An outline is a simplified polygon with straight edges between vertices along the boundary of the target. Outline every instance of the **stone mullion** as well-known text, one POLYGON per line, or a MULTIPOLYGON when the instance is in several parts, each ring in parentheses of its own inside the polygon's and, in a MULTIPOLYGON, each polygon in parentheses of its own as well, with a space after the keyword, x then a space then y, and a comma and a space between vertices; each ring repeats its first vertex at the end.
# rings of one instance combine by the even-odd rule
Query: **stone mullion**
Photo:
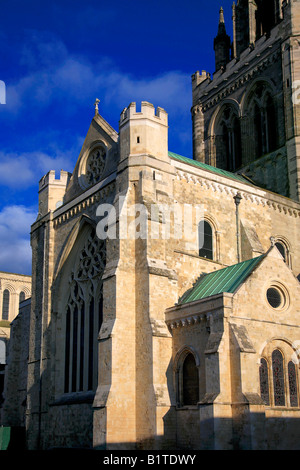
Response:
POLYGON ((73 338, 74 318, 74 307, 73 303, 70 307, 70 332, 69 359, 69 373, 68 371, 69 377, 69 388, 68 392, 70 393, 72 390, 72 374, 73 354, 73 338))
POLYGON ((76 391, 80 391, 80 360, 81 354, 80 356, 81 340, 81 321, 82 311, 80 305, 81 304, 78 304, 77 317, 77 362, 75 366, 76 368, 76 391))
POLYGON ((83 375, 83 390, 86 391, 88 390, 88 372, 89 352, 88 348, 89 342, 89 305, 90 303, 87 297, 87 293, 85 291, 84 313, 84 351, 83 368, 84 366, 83 375))

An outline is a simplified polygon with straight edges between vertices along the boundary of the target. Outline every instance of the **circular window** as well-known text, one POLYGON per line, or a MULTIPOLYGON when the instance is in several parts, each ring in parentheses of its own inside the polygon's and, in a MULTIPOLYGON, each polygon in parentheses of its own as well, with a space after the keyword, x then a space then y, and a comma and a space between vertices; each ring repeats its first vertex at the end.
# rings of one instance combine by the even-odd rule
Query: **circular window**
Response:
POLYGON ((277 281, 274 281, 266 287, 266 299, 270 307, 277 310, 283 311, 288 309, 290 305, 290 297, 287 288, 281 283, 277 281))
POLYGON ((86 167, 86 178, 89 185, 93 185, 99 181, 102 175, 104 169, 106 157, 106 150, 102 147, 98 147, 91 152, 87 160, 86 167))
POLYGON ((277 288, 272 287, 267 290, 267 299, 270 305, 274 308, 278 308, 282 306, 283 301, 283 297, 281 293, 277 288))

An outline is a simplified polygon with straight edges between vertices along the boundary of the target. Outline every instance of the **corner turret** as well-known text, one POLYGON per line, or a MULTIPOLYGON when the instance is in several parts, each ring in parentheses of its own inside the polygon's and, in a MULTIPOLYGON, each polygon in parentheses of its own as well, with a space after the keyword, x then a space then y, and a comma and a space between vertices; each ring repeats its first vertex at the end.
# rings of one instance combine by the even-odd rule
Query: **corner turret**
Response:
POLYGON ((149 155, 153 156, 157 159, 168 161, 168 115, 165 110, 159 107, 155 110, 154 105, 142 100, 141 107, 141 112, 137 112, 136 107, 136 103, 132 103, 122 111, 119 123, 120 143, 120 162, 131 156, 144 155, 149 155))
POLYGON ((70 173, 61 169, 60 176, 57 180, 56 178, 55 171, 51 170, 44 176, 43 176, 39 182, 39 217, 46 215, 49 211, 53 211, 61 205, 62 205, 67 186, 71 176, 71 173, 70 173))

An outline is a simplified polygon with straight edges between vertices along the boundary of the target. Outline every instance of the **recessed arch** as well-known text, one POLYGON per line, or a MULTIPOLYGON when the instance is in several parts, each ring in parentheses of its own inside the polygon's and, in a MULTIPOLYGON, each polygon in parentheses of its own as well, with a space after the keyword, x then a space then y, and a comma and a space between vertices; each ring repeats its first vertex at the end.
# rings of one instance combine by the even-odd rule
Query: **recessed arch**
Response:
POLYGON ((259 377, 261 396, 267 406, 284 407, 295 407, 299 406, 299 353, 297 347, 286 338, 274 337, 262 345, 260 352, 259 371, 259 377))
POLYGON ((96 228, 96 224, 91 218, 86 215, 82 215, 76 222, 74 226, 68 236, 64 244, 57 262, 53 278, 55 280, 59 274, 71 251, 74 245, 79 233, 82 229, 85 224, 89 225, 93 228, 96 228))
MULTIPOLYGON (((105 160, 103 169, 100 171, 104 172, 107 160, 107 156, 109 149, 109 145, 106 140, 102 138, 92 142, 83 154, 80 160, 78 168, 78 180, 80 185, 83 189, 87 189, 91 184, 87 180, 86 176, 88 159, 92 153, 99 149, 103 150, 103 154, 105 155, 105 160)), ((91 183, 94 184, 96 183, 91 183)))
POLYGON ((273 238, 274 245, 275 245, 280 253, 283 257, 286 263, 290 268, 292 263, 291 257, 292 251, 292 247, 290 242, 285 236, 281 235, 275 235, 273 238))
POLYGON ((213 114, 209 123, 208 130, 208 137, 215 135, 216 131, 216 127, 226 107, 232 107, 234 111, 238 118, 241 118, 242 114, 240 105, 238 101, 234 99, 230 98, 224 98, 226 99, 222 100, 222 104, 217 107, 213 114))
POLYGON ((194 348, 190 346, 183 346, 177 353, 174 360, 176 397, 177 406, 181 407, 184 406, 197 405, 199 398, 199 381, 200 363, 198 355, 194 348))
POLYGON ((200 362, 198 354, 194 347, 189 345, 184 345, 186 346, 181 347, 177 352, 174 359, 174 368, 177 369, 188 354, 192 353, 195 359, 196 365, 198 367, 200 366, 200 362))
POLYGON ((6 282, 3 282, 1 288, 2 286, 2 291, 7 290, 9 290, 10 293, 13 294, 17 291, 16 290, 14 286, 6 282))
POLYGON ((246 87, 246 89, 241 99, 240 103, 240 107, 241 117, 245 117, 248 113, 249 104, 254 97, 255 99, 256 92, 259 87, 262 87, 263 89, 261 97, 264 97, 265 93, 270 92, 271 96, 275 96, 276 90, 273 81, 267 77, 261 76, 253 80, 250 87, 246 87))
POLYGON ((240 120, 241 116, 240 107, 237 101, 233 99, 225 99, 219 107, 217 108, 212 117, 209 124, 208 137, 213 137, 213 143, 212 154, 215 154, 215 166, 230 171, 235 171, 242 165, 242 141, 241 124, 240 120))
POLYGON ((2 320, 9 320, 11 303, 11 294, 9 290, 8 289, 4 289, 3 291, 2 298, 2 320))
POLYGON ((98 360, 98 334, 102 323, 103 313, 103 287, 102 278, 105 267, 106 258, 105 251, 105 240, 100 240, 96 234, 96 225, 84 216, 74 228, 64 249, 52 292, 53 321, 57 330, 62 332, 64 347, 57 349, 56 355, 57 367, 61 372, 57 375, 64 379, 57 379, 55 386, 57 393, 82 393, 95 390, 97 382, 98 360))
POLYGON ((20 294, 22 292, 24 292, 26 298, 30 296, 31 294, 31 293, 30 289, 26 286, 21 286, 18 292, 20 294))
POLYGON ((198 233, 199 239, 199 256, 208 258, 212 260, 219 261, 220 248, 219 231, 219 227, 217 222, 215 218, 209 213, 205 213, 203 218, 198 223, 198 231, 202 230, 200 224, 203 223, 209 224, 211 231, 212 242, 211 251, 211 257, 203 256, 200 252, 200 248, 204 240, 203 248, 206 247, 207 249, 207 243, 205 243, 205 235, 198 233))

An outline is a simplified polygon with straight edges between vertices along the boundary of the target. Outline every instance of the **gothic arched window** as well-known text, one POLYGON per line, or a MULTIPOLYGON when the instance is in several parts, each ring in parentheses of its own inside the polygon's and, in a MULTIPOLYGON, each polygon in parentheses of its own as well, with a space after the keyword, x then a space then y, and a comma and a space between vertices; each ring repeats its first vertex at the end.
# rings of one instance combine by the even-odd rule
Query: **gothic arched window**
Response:
POLYGON ((103 313, 102 308, 103 303, 102 296, 102 277, 105 265, 105 242, 97 238, 94 229, 87 238, 81 251, 79 252, 69 279, 69 299, 66 307, 65 324, 65 376, 64 389, 65 393, 94 390, 96 385, 97 369, 97 338, 101 326, 103 313))
POLYGON ((291 360, 288 364, 288 370, 289 388, 290 406, 293 407, 298 407, 298 398, 297 381, 296 366, 291 360))
POLYGON ((284 374, 283 357, 281 352, 277 348, 272 354, 272 359, 273 379, 274 401, 274 406, 285 406, 285 389, 284 374))
POLYGON ((277 148, 276 121, 276 110, 274 102, 270 94, 266 92, 263 84, 258 84, 255 93, 255 101, 253 107, 253 121, 254 133, 255 155, 258 158, 265 154, 272 152, 277 148))
POLYGON ((25 294, 22 290, 22 292, 20 292, 19 297, 19 303, 23 302, 25 299, 25 294))
POLYGON ((201 220, 198 227, 199 241, 199 256, 209 259, 213 260, 213 230, 210 224, 210 223, 205 220, 201 220))
POLYGON ((263 135, 262 118, 261 111, 257 104, 255 104, 254 111, 254 132, 256 151, 256 156, 257 158, 261 156, 262 156, 263 152, 263 138, 262 140, 263 135))
POLYGON ((270 350, 266 353, 269 359, 269 363, 266 358, 261 359, 259 370, 260 390, 261 398, 267 406, 282 406, 297 407, 299 406, 298 383, 298 375, 297 368, 294 362, 291 359, 287 364, 285 360, 286 354, 291 354, 286 345, 282 347, 285 349, 284 353, 278 349, 270 350), (270 375, 269 374, 270 369, 272 371, 270 375))
POLYGON ((2 312, 2 319, 4 320, 8 320, 9 318, 9 309, 10 297, 10 293, 8 289, 5 289, 3 293, 3 297, 2 312))
POLYGON ((229 171, 236 171, 242 164, 242 155, 241 134, 240 121, 236 111, 230 104, 221 112, 221 116, 218 122, 217 127, 216 156, 217 167, 225 169, 229 171))
POLYGON ((268 366, 267 361, 263 358, 262 357, 259 371, 260 375, 260 387, 261 397, 267 406, 271 405, 270 404, 269 389, 269 381, 268 366))
POLYGON ((189 353, 186 357, 184 361, 182 370, 183 392, 183 405, 196 405, 199 400, 199 384, 198 369, 193 354, 189 353))

